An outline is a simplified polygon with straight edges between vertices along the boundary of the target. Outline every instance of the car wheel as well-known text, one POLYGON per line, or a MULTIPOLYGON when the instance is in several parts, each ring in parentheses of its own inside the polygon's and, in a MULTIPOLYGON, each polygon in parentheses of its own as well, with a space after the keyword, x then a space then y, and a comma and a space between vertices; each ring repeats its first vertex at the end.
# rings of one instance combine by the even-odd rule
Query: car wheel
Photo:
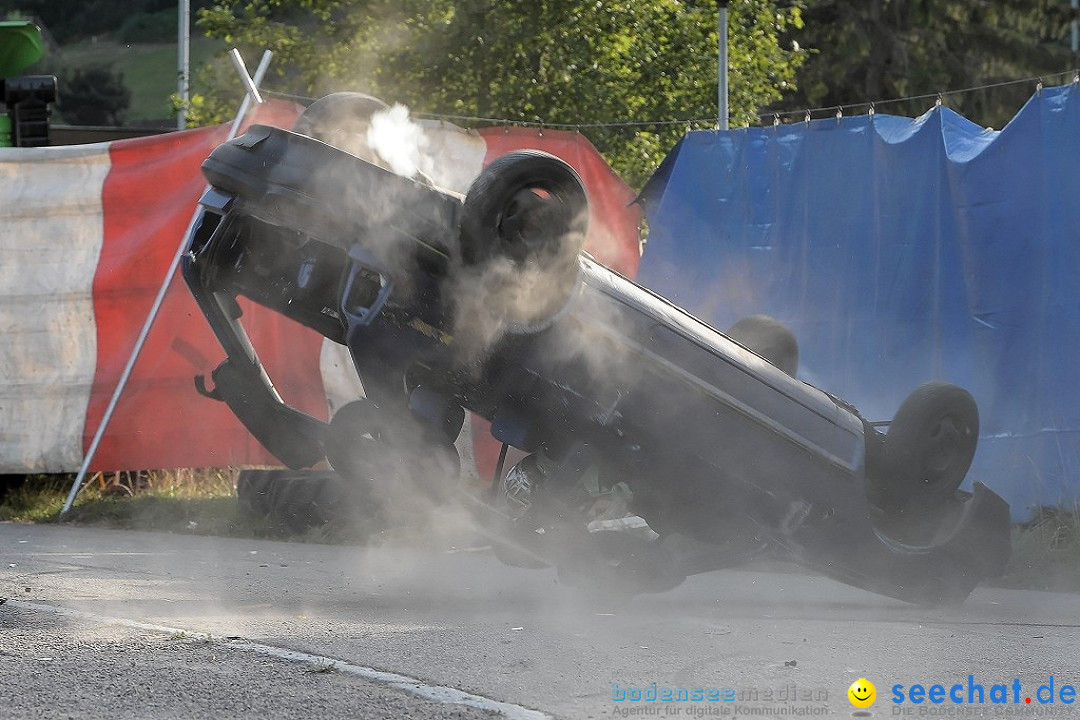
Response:
POLYGON ((972 461, 978 440, 979 424, 978 408, 972 396, 965 389, 947 383, 933 382, 916 389, 903 403, 892 422, 885 439, 883 471, 877 492, 885 509, 905 508, 913 504, 931 505, 952 497, 964 479, 972 461))
POLYGON ((523 530, 516 524, 524 521, 539 489, 545 480, 545 475, 539 466, 536 454, 530 454, 509 469, 499 481, 494 493, 493 505, 505 520, 490 539, 494 554, 504 565, 529 569, 542 569, 550 566, 539 554, 530 550, 525 544, 536 536, 527 531, 529 524, 523 530))
POLYGON ((360 499, 351 493, 345 481, 333 472, 320 471, 264 470, 244 470, 238 475, 236 491, 242 515, 254 520, 266 520, 276 531, 298 533, 349 517, 360 499))
POLYGON ((348 479, 371 486, 373 491, 382 494, 392 493, 398 488, 414 488, 439 501, 448 501, 460 478, 460 457, 451 440, 441 432, 424 432, 424 425, 409 412, 388 410, 368 400, 357 400, 342 407, 331 420, 324 437, 326 456, 332 467, 348 479))
POLYGON ((761 357, 791 377, 796 377, 798 362, 798 344, 795 335, 786 325, 771 317, 764 315, 753 315, 740 320, 724 333, 729 337, 761 357))
POLYGON ((266 470, 243 470, 238 475, 236 489, 238 503, 242 514, 250 518, 265 518, 269 512, 269 487, 272 475, 276 471, 266 470))
POLYGON ((324 434, 323 444, 326 457, 331 466, 342 475, 349 478, 355 478, 370 471, 369 465, 371 457, 376 451, 378 443, 386 433, 385 423, 380 422, 379 407, 369 400, 361 399, 343 405, 333 416, 324 434))
POLYGON ((387 104, 375 97, 355 92, 341 92, 331 94, 317 100, 304 111, 294 124, 293 132, 319 140, 367 161, 378 164, 376 156, 368 144, 367 136, 373 114, 388 110, 387 104))
POLYGON ((584 185, 574 169, 557 157, 537 151, 519 151, 502 155, 481 172, 468 191, 462 210, 460 224, 461 259, 465 267, 477 273, 479 278, 469 278, 483 287, 485 308, 499 314, 512 330, 527 332, 544 327, 567 302, 576 286, 578 277, 578 256, 583 246, 588 224, 588 200, 584 185))

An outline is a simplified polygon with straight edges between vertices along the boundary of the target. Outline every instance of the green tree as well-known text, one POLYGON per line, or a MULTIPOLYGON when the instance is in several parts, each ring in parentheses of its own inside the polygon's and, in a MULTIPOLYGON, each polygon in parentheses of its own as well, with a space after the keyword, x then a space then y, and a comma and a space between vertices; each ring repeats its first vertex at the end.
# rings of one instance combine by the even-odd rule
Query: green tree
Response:
POLYGON ((85 68, 79 68, 61 78, 59 85, 59 95, 58 108, 67 122, 77 125, 118 126, 122 124, 124 114, 130 104, 130 91, 125 84, 122 73, 115 72, 110 67, 92 66, 85 68))
MULTIPOLYGON (((39 18, 61 45, 96 35, 108 35, 114 32, 133 16, 142 13, 162 13, 171 14, 173 31, 169 39, 175 42, 177 13, 178 5, 177 0, 0 0, 0 16, 16 11, 29 16, 39 18)), ((210 0, 192 0, 191 4, 193 11, 209 5, 210 0)))
MULTIPOLYGON (((1060 72, 1075 67, 1076 61, 1066 43, 1069 15, 1068 0, 867 0, 857 3, 846 0, 805 0, 804 27, 790 36, 812 53, 798 73, 798 90, 776 106, 780 109, 827 107, 938 93, 1060 72)), ((945 103, 978 122, 1000 127, 1010 118, 1035 89, 1030 85, 1015 85, 945 96, 945 103)), ((882 111, 913 116, 923 113, 933 102, 925 99, 910 102, 881 104, 882 111)))
MULTIPOLYGON (((612 123, 717 117, 717 3, 686 0, 618 1, 546 0, 524 3, 507 0, 248 0, 241 5, 222 2, 201 13, 199 24, 208 35, 238 46, 251 58, 266 47, 276 52, 269 86, 312 96, 340 89, 362 90, 408 104, 418 113, 493 118, 579 126, 629 182, 640 185, 685 130, 685 124, 613 127, 612 123)), ((781 48, 780 37, 801 25, 799 7, 779 8, 775 0, 732 0, 730 8, 730 118, 735 123, 748 122, 759 108, 777 100, 792 84, 804 52, 781 48)), ((240 90, 221 77, 203 84, 202 119, 223 119, 240 90)))

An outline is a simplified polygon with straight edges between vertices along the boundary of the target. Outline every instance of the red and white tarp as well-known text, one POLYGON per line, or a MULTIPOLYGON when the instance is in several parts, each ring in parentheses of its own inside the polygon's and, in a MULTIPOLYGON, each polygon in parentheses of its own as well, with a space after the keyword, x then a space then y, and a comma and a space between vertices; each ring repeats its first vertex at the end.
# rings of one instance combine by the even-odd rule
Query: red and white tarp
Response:
MULTIPOLYGON (((205 184, 198 165, 228 134, 221 126, 152 137, 81 146, 0 151, 0 473, 69 472, 79 468, 205 184)), ((180 277, 175 278, 90 468, 97 470, 274 464, 272 457, 256 443, 225 406, 196 394, 192 376, 209 373, 225 356, 180 277)), ((587 248, 601 261, 631 277, 637 270, 639 212, 630 205, 634 196, 584 137, 576 133, 500 128, 472 132, 440 124, 426 126, 437 182, 462 193, 484 165, 510 149, 535 148, 560 156, 576 168, 588 187, 593 212, 587 248)), ((322 419, 327 416, 327 392, 347 385, 351 370, 336 352, 322 352, 323 338, 279 315, 244 302, 244 323, 278 388, 289 403, 322 419)), ((261 107, 252 121, 289 128, 297 115, 296 106, 272 103, 261 107)))

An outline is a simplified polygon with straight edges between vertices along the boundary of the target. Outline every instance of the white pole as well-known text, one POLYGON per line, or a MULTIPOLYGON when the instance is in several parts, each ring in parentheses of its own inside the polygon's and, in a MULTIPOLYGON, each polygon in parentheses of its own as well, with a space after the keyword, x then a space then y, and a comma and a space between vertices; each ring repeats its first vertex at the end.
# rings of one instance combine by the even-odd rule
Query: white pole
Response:
POLYGON ((177 116, 177 129, 184 130, 187 124, 187 107, 189 100, 190 78, 190 0, 179 0, 178 16, 178 49, 177 92, 181 103, 177 116))
POLYGON ((235 68, 242 79, 246 90, 246 96, 251 98, 258 104, 264 102, 258 89, 258 83, 250 77, 243 59, 238 49, 234 47, 229 54, 231 60, 235 68))
MULTIPOLYGON (((109 403, 92 440, 80 469, 72 485, 60 513, 61 519, 70 509, 76 496, 82 485, 91 462, 147 338, 152 325, 158 313, 177 270, 188 238, 201 213, 200 209, 196 207, 176 251, 141 331, 137 339, 109 403)), ((228 133, 228 139, 234 138, 252 102, 261 103, 261 99, 257 99, 250 94, 246 94, 228 133)), ((256 86, 262 81, 272 56, 271 51, 265 50, 253 79, 244 72, 246 85, 256 86)), ((239 54, 235 48, 232 52, 239 54)))
POLYGON ((728 89, 728 22, 727 17, 729 0, 719 0, 718 35, 718 123, 721 130, 729 130, 728 89))

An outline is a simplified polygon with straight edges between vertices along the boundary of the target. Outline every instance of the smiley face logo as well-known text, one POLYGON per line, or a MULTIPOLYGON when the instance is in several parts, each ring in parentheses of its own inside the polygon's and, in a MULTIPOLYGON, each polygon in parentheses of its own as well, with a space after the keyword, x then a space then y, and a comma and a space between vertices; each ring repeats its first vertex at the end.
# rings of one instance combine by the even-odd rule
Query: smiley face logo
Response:
POLYGON ((872 683, 864 678, 858 678, 848 689, 848 698, 852 705, 858 708, 866 708, 873 704, 876 698, 876 688, 872 683))

